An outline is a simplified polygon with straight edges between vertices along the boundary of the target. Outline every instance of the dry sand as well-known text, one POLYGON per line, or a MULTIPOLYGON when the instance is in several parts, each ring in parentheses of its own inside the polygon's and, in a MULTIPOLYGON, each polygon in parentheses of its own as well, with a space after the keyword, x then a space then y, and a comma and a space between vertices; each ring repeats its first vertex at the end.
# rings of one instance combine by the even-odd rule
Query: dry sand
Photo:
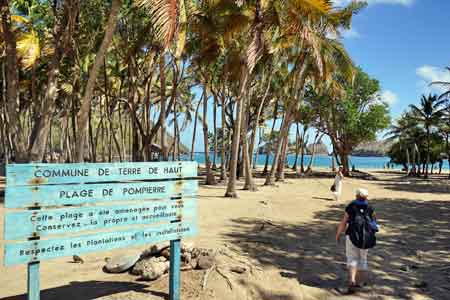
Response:
MULTIPOLYGON (((201 186, 199 193, 199 222, 200 234, 192 240, 200 246, 222 250, 234 259, 227 262, 244 265, 253 270, 242 274, 228 272, 223 274, 230 279, 231 287, 222 275, 212 271, 205 289, 201 289, 204 271, 187 271, 182 273, 182 299, 252 300, 365 299, 428 299, 441 300, 450 299, 450 183, 445 179, 427 181, 405 178, 393 172, 372 171, 378 180, 345 179, 342 203, 332 201, 329 189, 333 177, 322 177, 288 178, 276 187, 263 187, 263 179, 257 179, 259 192, 239 191, 240 199, 223 198, 224 186, 201 186), (336 245, 334 240, 335 228, 342 215, 345 204, 353 198, 353 192, 358 187, 368 188, 382 228, 378 238, 378 246, 369 253, 373 284, 366 290, 353 297, 336 295, 333 289, 345 284, 344 245, 336 245)), ((70 264, 71 257, 46 261, 41 264, 42 300, 70 299, 79 300, 104 299, 168 299, 168 280, 165 276, 153 282, 142 282, 127 273, 117 275, 102 273, 105 258, 128 250, 115 250, 84 255, 85 264, 70 264)), ((0 300, 25 299, 26 285, 26 266, 0 267, 0 300)), ((3 204, 0 204, 0 230, 3 234, 3 204)), ((3 265, 3 249, 2 245, 0 259, 3 265)))

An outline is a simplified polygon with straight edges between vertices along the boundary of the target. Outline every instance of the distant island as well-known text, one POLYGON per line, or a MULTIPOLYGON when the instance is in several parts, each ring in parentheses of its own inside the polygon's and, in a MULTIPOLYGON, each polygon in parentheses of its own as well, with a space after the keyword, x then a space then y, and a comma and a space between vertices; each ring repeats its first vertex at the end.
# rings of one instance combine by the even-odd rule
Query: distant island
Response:
MULTIPOLYGON (((315 144, 315 154, 318 155, 329 155, 328 148, 325 143, 321 142, 315 144)), ((311 155, 313 151, 313 148, 314 144, 308 144, 306 148, 306 153, 309 155, 311 155)))
POLYGON ((369 142, 363 143, 355 148, 355 149, 352 153, 353 156, 373 156, 377 157, 386 156, 391 146, 391 143, 384 141, 375 141, 373 142, 369 142))

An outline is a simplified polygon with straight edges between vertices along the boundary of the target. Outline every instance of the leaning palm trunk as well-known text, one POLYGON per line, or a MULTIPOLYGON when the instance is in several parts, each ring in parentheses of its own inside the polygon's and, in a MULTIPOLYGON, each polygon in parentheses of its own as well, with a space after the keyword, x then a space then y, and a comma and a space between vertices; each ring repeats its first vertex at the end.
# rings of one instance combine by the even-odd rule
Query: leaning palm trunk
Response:
POLYGON ((261 101, 258 107, 258 108, 255 120, 253 125, 252 132, 252 138, 251 140, 249 154, 250 152, 250 164, 252 164, 253 158, 254 147, 256 139, 257 130, 259 126, 259 122, 262 111, 267 98, 269 94, 270 86, 272 77, 272 73, 270 73, 267 84, 265 92, 261 101))
POLYGON ((430 137, 430 129, 431 128, 427 127, 427 154, 426 161, 425 178, 428 178, 429 173, 430 157, 431 151, 430 142, 431 144, 430 137))
POLYGON ((213 167, 212 165, 213 170, 216 170, 217 169, 216 160, 218 149, 217 129, 217 97, 214 93, 214 97, 213 116, 213 122, 214 124, 213 128, 214 132, 214 143, 213 162, 213 167))
POLYGON ((316 146, 318 142, 321 138, 322 136, 318 130, 314 139, 313 147, 310 159, 306 172, 308 173, 312 172, 312 169, 315 156, 317 146, 316 148, 316 146))
MULTIPOLYGON (((447 136, 446 140, 447 154, 448 158, 449 172, 450 170, 450 150, 449 143, 450 145, 449 140, 449 136, 447 136)), ((450 178, 450 171, 449 173, 449 180, 450 178)))
POLYGON ((221 104, 222 105, 221 110, 221 126, 222 130, 221 143, 221 171, 220 180, 225 183, 226 183, 227 179, 226 156, 226 148, 227 146, 225 132, 226 123, 225 118, 226 118, 225 113, 225 95, 222 95, 221 104))
POLYGON ((165 61, 164 50, 160 54, 160 60, 159 64, 160 74, 160 95, 161 99, 160 104, 161 109, 160 110, 161 117, 160 118, 161 122, 160 137, 160 142, 162 158, 163 162, 168 160, 168 149, 166 143, 166 99, 167 101, 166 92, 166 86, 165 61))
POLYGON ((208 102, 207 87, 205 82, 203 89, 203 129, 204 145, 204 149, 206 173, 206 180, 205 184, 210 185, 215 185, 216 183, 215 177, 213 173, 212 174, 211 163, 209 156, 209 149, 208 128, 207 118, 208 106, 208 102))
POLYGON ((415 146, 414 144, 415 148, 415 149, 417 153, 418 158, 417 163, 417 175, 420 175, 421 173, 421 154, 417 145, 416 143, 415 146))
POLYGON ((309 135, 306 135, 306 129, 304 129, 303 132, 301 140, 301 147, 300 151, 301 155, 300 164, 300 174, 305 172, 305 167, 304 169, 305 162, 304 164, 305 156, 305 149, 307 145, 307 143, 309 139, 309 135))
POLYGON ((243 160, 245 176, 245 183, 243 188, 244 190, 257 191, 257 189, 253 179, 252 172, 250 157, 248 146, 247 137, 248 114, 244 114, 244 116, 242 130, 241 135, 242 133, 242 144, 243 160))
POLYGON ((194 120, 193 134, 192 136, 191 151, 190 160, 193 161, 194 161, 195 145, 196 133, 197 127, 198 113, 201 102, 202 104, 202 99, 200 99, 200 100, 198 103, 195 111, 194 120))
MULTIPOLYGON (((284 172, 286 164, 286 159, 287 155, 289 138, 287 134, 283 141, 283 145, 281 150, 280 159, 278 165, 276 176, 276 181, 280 182, 284 182, 285 176, 284 177, 284 172)), ((290 126, 288 126, 287 132, 289 132, 289 130, 290 126)))
POLYGON ((407 167, 406 172, 408 175, 409 171, 410 161, 410 156, 408 147, 406 147, 406 153, 407 167))
POLYGON ((412 149, 412 157, 411 168, 408 174, 408 175, 412 176, 410 175, 415 175, 416 173, 416 152, 414 146, 412 149))
POLYGON ((297 171, 297 166, 300 149, 299 140, 300 140, 299 125, 297 122, 296 126, 296 130, 295 147, 295 159, 292 168, 293 171, 297 171))
MULTIPOLYGON (((36 115, 34 124, 29 141, 29 156, 30 160, 41 160, 44 154, 47 143, 50 127, 51 119, 56 108, 55 103, 58 96, 58 81, 60 65, 62 60, 69 50, 73 32, 75 30, 76 20, 79 10, 79 1, 64 1, 64 22, 62 25, 59 21, 54 22, 53 30, 54 34, 54 52, 50 61, 47 74, 47 82, 40 113, 36 115)), ((72 128, 74 132, 74 143, 77 144, 76 135, 75 114, 73 114, 72 122, 73 122, 72 128)))
POLYGON ((90 70, 85 92, 81 102, 81 107, 78 115, 77 122, 78 126, 76 152, 76 159, 79 163, 83 161, 86 142, 86 134, 88 123, 89 111, 91 108, 91 101, 93 94, 97 76, 99 70, 104 61, 105 56, 112 40, 122 2, 122 0, 112 0, 111 8, 103 39, 95 58, 94 63, 90 70))
POLYGON ((240 87, 240 91, 239 96, 236 101, 237 102, 236 109, 236 119, 234 123, 232 144, 231 147, 230 172, 225 197, 230 197, 237 198, 236 185, 236 179, 237 163, 239 151, 240 135, 242 116, 243 106, 243 98, 245 94, 245 91, 249 74, 246 65, 242 63, 241 72, 240 87))
MULTIPOLYGON (((265 146, 266 154, 265 152, 266 155, 264 168, 262 174, 265 175, 267 174, 268 170, 269 158, 272 151, 273 144, 271 140, 268 144, 268 146, 266 142, 266 148, 265 146)), ((278 114, 277 111, 278 105, 277 107, 277 102, 275 102, 274 107, 273 117, 273 121, 271 129, 269 136, 269 138, 273 138, 275 126, 277 119, 278 114)))
POLYGON ((245 59, 241 66, 240 83, 240 90, 237 99, 236 120, 233 135, 232 156, 230 170, 230 178, 225 196, 232 197, 237 197, 235 186, 236 182, 236 170, 239 148, 242 114, 244 98, 246 94, 247 84, 248 78, 252 72, 261 55, 263 44, 262 30, 263 28, 262 17, 261 0, 255 0, 255 11, 253 23, 251 28, 252 40, 248 46, 245 59))
POLYGON ((282 124, 279 136, 277 140, 277 144, 275 148, 275 150, 272 167, 269 173, 266 177, 266 181, 265 181, 264 185, 273 185, 274 183, 275 172, 277 171, 278 163, 280 157, 284 139, 287 135, 290 121, 290 109, 289 107, 286 111, 282 124))
POLYGON ((264 132, 264 127, 259 127, 259 135, 257 149, 255 153, 255 157, 253 163, 253 169, 256 169, 258 163, 260 147, 261 147, 261 141, 262 141, 261 137, 263 136, 264 132))

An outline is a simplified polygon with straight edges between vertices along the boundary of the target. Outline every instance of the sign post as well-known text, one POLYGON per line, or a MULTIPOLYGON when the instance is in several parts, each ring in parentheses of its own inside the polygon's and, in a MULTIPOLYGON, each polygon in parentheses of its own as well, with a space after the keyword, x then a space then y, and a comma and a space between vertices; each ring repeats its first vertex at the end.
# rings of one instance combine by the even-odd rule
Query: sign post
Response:
POLYGON ((180 300, 180 259, 181 255, 180 246, 180 239, 176 240, 170 240, 170 262, 169 285, 169 300, 180 300))
POLYGON ((40 298, 40 262, 31 262, 26 266, 28 267, 27 274, 27 296, 28 300, 39 300, 40 298))
POLYGON ((40 261, 60 257, 105 250, 170 241, 170 259, 169 296, 170 300, 180 300, 180 292, 181 238, 195 235, 197 231, 196 217, 197 167, 196 162, 161 162, 157 163, 69 164, 13 164, 7 166, 7 181, 5 195, 5 241, 4 265, 28 264, 28 300, 40 300, 40 278, 39 273, 40 261), (11 207, 16 210, 8 211, 11 207))

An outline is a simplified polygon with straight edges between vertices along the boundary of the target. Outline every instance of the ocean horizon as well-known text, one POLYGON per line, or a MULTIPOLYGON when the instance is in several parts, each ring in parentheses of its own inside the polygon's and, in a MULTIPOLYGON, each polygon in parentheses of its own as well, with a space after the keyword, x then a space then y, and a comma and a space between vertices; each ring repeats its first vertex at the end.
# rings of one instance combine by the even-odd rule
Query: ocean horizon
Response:
MULTIPOLYGON (((385 169, 389 162, 391 166, 390 169, 401 170, 404 166, 390 163, 390 159, 389 157, 385 156, 350 156, 350 169, 353 165, 357 169, 385 169)), ((327 168, 331 168, 332 164, 332 156, 326 155, 315 155, 312 164, 313 167, 327 168)), ((204 152, 194 152, 194 160, 201 164, 206 162, 204 152)), ((266 160, 266 154, 259 154, 257 165, 264 165, 266 160)), ((295 154, 288 154, 287 160, 291 167, 295 161, 295 154)), ((305 169, 311 161, 311 155, 305 155, 304 162, 305 169)), ((448 164, 445 160, 442 170, 449 170, 448 164)), ((188 154, 182 156, 182 160, 190 160, 190 155, 188 154)), ((219 154, 216 158, 216 164, 220 164, 221 160, 219 154)), ((273 157, 272 153, 269 157, 269 165, 272 163, 273 157)), ((213 161, 213 153, 210 153, 210 160, 213 161)), ((435 164, 435 169, 439 168, 438 164, 435 164)), ((298 166, 300 163, 300 155, 298 161, 298 166)))

